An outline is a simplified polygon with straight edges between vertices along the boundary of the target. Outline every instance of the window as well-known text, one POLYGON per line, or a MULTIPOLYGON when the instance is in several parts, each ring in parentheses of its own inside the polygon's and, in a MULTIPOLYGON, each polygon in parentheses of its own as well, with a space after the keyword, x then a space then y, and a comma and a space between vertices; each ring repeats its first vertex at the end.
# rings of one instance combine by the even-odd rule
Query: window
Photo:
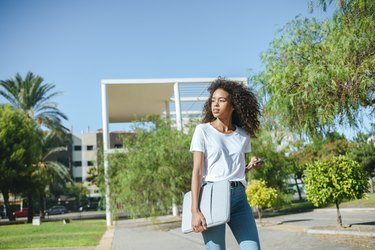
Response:
POLYGON ((114 148, 122 148, 123 145, 121 144, 114 144, 114 148))
POLYGON ((94 146, 92 145, 87 145, 87 150, 90 151, 94 149, 94 146))
POLYGON ((87 161, 87 166, 94 166, 94 161, 87 161))
POLYGON ((81 145, 75 145, 74 147, 74 151, 81 151, 82 149, 81 145))
POLYGON ((82 177, 76 177, 74 178, 75 182, 82 182, 82 177))
POLYGON ((82 161, 74 161, 73 164, 74 167, 81 167, 82 165, 82 161))

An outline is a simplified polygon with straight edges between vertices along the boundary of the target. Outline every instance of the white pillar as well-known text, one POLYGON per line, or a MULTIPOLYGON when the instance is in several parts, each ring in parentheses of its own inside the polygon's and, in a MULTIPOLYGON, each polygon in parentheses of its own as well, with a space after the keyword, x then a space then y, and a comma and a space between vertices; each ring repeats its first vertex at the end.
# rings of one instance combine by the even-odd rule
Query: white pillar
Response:
POLYGON ((181 113, 180 96, 179 88, 179 84, 178 82, 174 84, 174 95, 175 103, 176 121, 177 129, 180 131, 182 131, 182 124, 181 113))
MULTIPOLYGON (((174 85, 174 95, 175 105, 176 121, 177 129, 180 131, 182 131, 182 127, 181 110, 180 99, 179 84, 177 81, 174 85)), ((172 212, 173 216, 178 216, 178 208, 174 200, 173 201, 172 208, 172 212)))
POLYGON ((109 120, 108 116, 107 95, 107 90, 106 85, 102 83, 101 87, 102 103, 102 126, 103 140, 104 166, 105 186, 106 218, 106 222, 107 226, 111 226, 112 225, 112 221, 110 205, 110 190, 109 183, 108 170, 109 164, 108 159, 109 141, 108 120, 109 120))

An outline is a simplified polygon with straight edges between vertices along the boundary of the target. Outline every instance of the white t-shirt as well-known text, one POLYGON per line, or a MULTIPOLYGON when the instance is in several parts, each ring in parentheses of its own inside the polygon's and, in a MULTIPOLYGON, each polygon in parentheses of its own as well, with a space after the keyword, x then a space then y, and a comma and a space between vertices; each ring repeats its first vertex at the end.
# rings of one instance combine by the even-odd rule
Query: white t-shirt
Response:
POLYGON ((250 138, 244 129, 237 127, 235 131, 230 134, 225 134, 218 131, 209 123, 197 125, 191 142, 190 151, 198 151, 204 153, 204 162, 203 181, 207 182, 211 182, 223 180, 236 181, 241 181, 246 187, 245 172, 245 153, 250 152, 251 148, 250 143, 250 138))

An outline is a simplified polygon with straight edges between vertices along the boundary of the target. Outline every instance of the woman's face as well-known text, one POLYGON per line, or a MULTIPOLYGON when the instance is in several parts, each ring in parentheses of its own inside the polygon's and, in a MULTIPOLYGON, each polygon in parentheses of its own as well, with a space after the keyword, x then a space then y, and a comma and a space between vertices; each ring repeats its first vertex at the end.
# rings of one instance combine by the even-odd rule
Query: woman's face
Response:
POLYGON ((234 110, 231 103, 230 102, 229 97, 229 93, 223 89, 219 88, 220 89, 215 90, 212 96, 211 103, 211 110, 214 117, 222 119, 223 118, 231 118, 233 110, 234 110))

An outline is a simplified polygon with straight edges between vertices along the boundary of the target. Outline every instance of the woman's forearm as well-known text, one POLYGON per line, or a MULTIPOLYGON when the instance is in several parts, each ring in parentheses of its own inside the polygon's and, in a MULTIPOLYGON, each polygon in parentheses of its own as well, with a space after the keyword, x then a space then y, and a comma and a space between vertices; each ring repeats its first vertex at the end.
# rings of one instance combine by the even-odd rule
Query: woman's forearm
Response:
POLYGON ((193 168, 191 185, 192 197, 192 202, 191 211, 194 212, 198 212, 199 210, 199 194, 201 185, 203 166, 203 153, 201 152, 194 152, 193 155, 193 168))

